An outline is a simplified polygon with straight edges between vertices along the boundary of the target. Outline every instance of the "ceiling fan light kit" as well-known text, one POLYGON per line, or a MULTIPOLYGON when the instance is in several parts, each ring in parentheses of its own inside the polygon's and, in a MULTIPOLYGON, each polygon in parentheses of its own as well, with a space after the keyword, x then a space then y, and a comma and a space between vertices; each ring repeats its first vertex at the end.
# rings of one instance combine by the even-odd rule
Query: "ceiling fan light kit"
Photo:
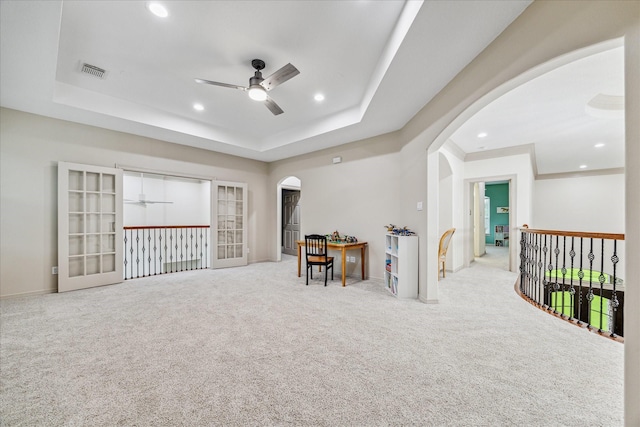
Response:
POLYGON ((267 92, 295 76, 299 74, 299 70, 290 63, 281 68, 265 79, 262 76, 261 70, 265 68, 265 62, 259 59, 254 59, 251 63, 255 71, 254 76, 249 79, 249 87, 240 86, 197 78, 194 80, 198 83, 237 89, 246 91, 251 99, 264 102, 266 107, 276 116, 285 112, 268 96, 267 92))
POLYGON ((257 101, 265 101, 267 98, 267 94, 263 87, 259 85, 251 85, 248 91, 248 94, 251 99, 257 101))

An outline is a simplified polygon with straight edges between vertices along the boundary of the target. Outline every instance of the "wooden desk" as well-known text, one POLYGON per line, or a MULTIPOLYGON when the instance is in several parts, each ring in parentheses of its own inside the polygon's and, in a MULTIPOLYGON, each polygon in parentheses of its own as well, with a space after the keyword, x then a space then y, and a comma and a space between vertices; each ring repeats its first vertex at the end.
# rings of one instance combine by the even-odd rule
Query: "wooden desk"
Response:
MULTIPOLYGON (((361 277, 363 281, 365 277, 365 249, 368 242, 344 243, 339 243, 327 241, 327 249, 341 250, 342 271, 342 287, 346 286, 346 253, 348 250, 361 249, 361 277)), ((302 257, 301 249, 305 244, 305 240, 296 241, 297 245, 298 277, 301 277, 301 255, 302 257)))

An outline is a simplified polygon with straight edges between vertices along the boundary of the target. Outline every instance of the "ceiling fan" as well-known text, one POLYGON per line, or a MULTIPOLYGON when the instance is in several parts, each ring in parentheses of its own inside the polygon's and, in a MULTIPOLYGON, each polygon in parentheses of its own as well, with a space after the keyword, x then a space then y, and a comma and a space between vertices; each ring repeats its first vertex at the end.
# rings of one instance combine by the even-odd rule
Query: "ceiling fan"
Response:
POLYGON ((267 94, 267 92, 290 79, 300 73, 298 69, 290 63, 282 67, 267 78, 263 78, 261 72, 265 67, 265 62, 259 59, 254 59, 251 63, 255 71, 254 76, 249 79, 249 87, 235 85, 196 78, 195 82, 200 83, 237 89, 248 92, 250 98, 257 101, 264 101, 265 106, 276 116, 284 112, 267 94))
POLYGON ((147 200, 143 189, 143 185, 144 177, 142 172, 140 178, 141 187, 139 196, 138 200, 124 199, 124 202, 128 204, 134 204, 139 205, 145 207, 149 204, 174 204, 170 201, 159 201, 147 200))

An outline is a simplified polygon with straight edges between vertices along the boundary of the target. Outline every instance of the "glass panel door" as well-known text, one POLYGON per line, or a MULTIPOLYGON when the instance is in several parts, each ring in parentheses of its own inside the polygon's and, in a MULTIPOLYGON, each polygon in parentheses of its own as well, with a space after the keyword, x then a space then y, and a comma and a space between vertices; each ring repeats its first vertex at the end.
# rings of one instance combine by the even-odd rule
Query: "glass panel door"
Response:
POLYGON ((122 170, 61 162, 58 166, 58 291, 60 292, 116 283, 123 281, 122 258, 122 246, 116 243, 122 241, 122 170))
POLYGON ((212 186, 213 192, 213 213, 214 217, 212 222, 216 228, 212 264, 214 268, 218 268, 247 265, 246 230, 246 222, 247 184, 230 182, 214 181, 212 186))

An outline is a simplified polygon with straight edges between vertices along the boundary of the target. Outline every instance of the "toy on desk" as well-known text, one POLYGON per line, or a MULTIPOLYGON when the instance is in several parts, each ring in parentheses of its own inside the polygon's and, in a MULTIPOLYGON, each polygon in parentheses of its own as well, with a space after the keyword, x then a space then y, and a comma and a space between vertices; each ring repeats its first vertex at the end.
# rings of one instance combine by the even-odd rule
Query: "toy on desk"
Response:
POLYGON ((330 234, 331 235, 327 234, 326 236, 329 241, 336 243, 355 243, 359 240, 354 236, 347 236, 349 235, 340 236, 339 232, 337 230, 330 234))
POLYGON ((385 226, 385 228, 387 228, 388 233, 398 235, 406 236, 415 235, 416 233, 412 231, 405 226, 405 227, 400 228, 392 224, 390 224, 385 226))

